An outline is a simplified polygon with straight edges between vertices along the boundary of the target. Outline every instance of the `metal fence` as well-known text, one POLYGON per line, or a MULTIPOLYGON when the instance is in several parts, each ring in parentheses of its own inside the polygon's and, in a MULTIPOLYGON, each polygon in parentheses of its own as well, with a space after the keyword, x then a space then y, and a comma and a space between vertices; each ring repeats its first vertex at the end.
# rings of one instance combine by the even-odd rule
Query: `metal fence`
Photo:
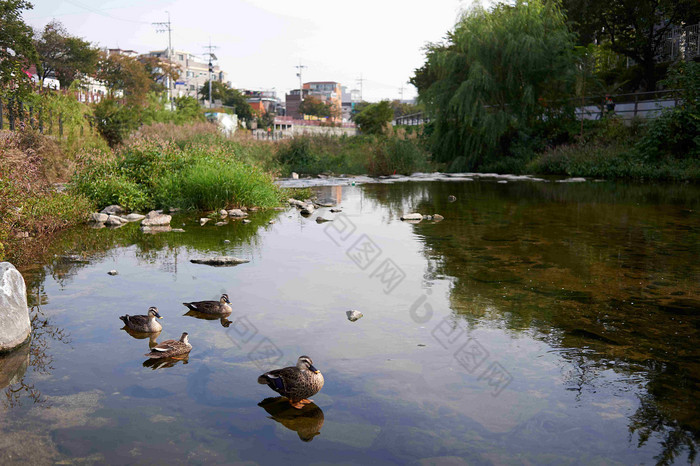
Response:
POLYGON ((21 101, 11 99, 5 100, 0 99, 0 130, 8 130, 13 131, 23 126, 29 126, 43 134, 56 135, 63 138, 64 132, 64 121, 63 114, 59 112, 54 113, 52 110, 46 110, 40 105, 27 104, 21 101))

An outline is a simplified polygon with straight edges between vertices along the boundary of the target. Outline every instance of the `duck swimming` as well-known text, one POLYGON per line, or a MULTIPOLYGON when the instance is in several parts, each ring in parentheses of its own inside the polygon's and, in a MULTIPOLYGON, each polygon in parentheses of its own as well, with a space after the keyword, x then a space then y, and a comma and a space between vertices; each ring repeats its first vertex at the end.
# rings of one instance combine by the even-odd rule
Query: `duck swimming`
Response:
POLYGON ((166 340, 152 348, 150 352, 144 355, 152 359, 175 358, 186 355, 191 351, 192 347, 188 340, 188 333, 184 332, 179 340, 166 340))
POLYGON ((139 315, 129 316, 128 314, 119 317, 124 323, 127 328, 136 332, 147 333, 153 333, 162 331, 162 325, 155 318, 162 319, 162 316, 158 313, 158 309, 153 306, 149 308, 147 315, 139 315))
POLYGON ((223 294, 218 302, 213 300, 184 303, 183 304, 191 310, 194 311, 206 314, 220 315, 221 314, 228 314, 232 312, 231 303, 227 294, 223 294))

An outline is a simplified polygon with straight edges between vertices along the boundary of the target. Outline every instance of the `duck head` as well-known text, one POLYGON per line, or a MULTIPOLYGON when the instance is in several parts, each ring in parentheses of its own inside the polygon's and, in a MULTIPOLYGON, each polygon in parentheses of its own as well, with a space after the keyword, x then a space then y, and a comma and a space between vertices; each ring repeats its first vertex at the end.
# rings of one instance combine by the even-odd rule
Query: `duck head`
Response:
POLYGON ((310 357, 304 355, 299 357, 296 367, 302 371, 309 370, 317 374, 321 372, 313 366, 313 363, 310 357))
POLYGON ((162 319, 162 316, 158 313, 158 309, 155 307, 150 307, 148 311, 148 316, 152 318, 155 318, 162 319))
POLYGON ((229 298, 227 294, 222 294, 221 299, 220 297, 220 302, 222 303, 231 304, 229 298))

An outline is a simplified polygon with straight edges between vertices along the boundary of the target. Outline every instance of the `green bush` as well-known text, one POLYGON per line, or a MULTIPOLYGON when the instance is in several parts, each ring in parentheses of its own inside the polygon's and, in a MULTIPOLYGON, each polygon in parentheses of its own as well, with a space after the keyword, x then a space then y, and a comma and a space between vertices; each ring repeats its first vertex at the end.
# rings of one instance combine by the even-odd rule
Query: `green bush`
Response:
POLYGON ((132 130, 137 128, 139 124, 139 115, 137 110, 129 106, 121 104, 115 100, 106 98, 94 106, 94 116, 97 129, 111 147, 114 147, 123 142, 132 130))

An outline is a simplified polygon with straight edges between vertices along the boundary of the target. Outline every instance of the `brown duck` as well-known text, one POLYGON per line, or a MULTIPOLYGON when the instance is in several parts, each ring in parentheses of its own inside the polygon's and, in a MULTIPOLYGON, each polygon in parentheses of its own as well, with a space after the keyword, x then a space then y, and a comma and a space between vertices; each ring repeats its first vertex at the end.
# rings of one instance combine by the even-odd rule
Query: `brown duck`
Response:
POLYGON ((320 391, 324 384, 324 379, 320 371, 315 368, 310 357, 304 355, 299 357, 298 361, 296 366, 292 366, 267 372, 258 377, 258 384, 268 385, 274 391, 287 398, 293 407, 299 409, 313 401, 307 399, 320 391))
POLYGON ((124 323, 127 328, 135 332, 150 333, 160 332, 162 329, 162 325, 155 318, 162 319, 156 307, 150 307, 148 311, 147 315, 137 315, 131 316, 127 314, 119 317, 124 323))
POLYGON ((227 294, 223 294, 218 302, 213 300, 184 303, 183 304, 191 310, 194 311, 206 314, 218 315, 225 314, 230 314, 232 311, 231 303, 227 294))
POLYGON ((152 348, 150 352, 144 355, 152 359, 173 358, 184 358, 191 351, 192 346, 188 341, 188 333, 184 332, 179 340, 166 340, 152 348))

